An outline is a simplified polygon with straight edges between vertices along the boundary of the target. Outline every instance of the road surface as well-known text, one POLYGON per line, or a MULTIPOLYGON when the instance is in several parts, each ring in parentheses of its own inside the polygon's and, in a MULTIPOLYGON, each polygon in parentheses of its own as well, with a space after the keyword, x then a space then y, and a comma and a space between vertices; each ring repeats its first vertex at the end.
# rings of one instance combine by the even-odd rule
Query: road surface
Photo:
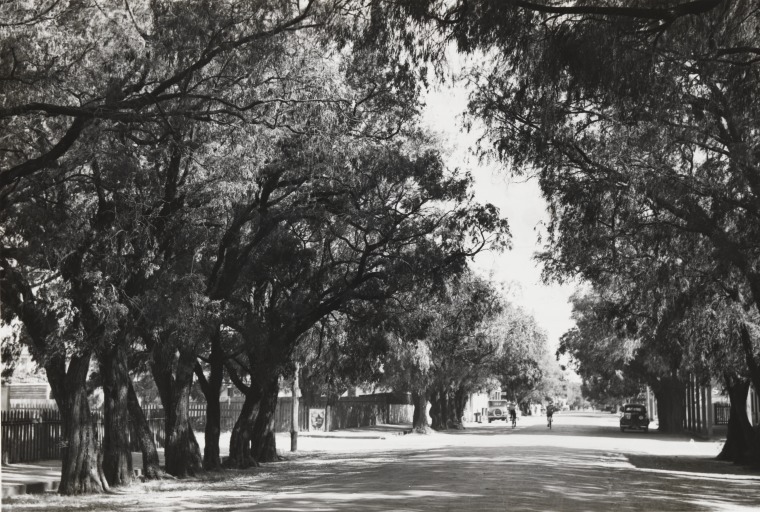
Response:
MULTIPOLYGON (((760 475, 710 460, 719 451, 720 443, 692 441, 686 438, 657 433, 620 433, 615 415, 565 413, 557 415, 551 431, 542 419, 521 418, 516 429, 499 422, 488 425, 473 425, 464 431, 427 435, 388 435, 384 439, 300 438, 298 457, 248 472, 235 472, 198 481, 147 483, 121 492, 117 495, 73 499, 54 496, 14 501, 8 510, 62 510, 75 504, 82 510, 186 511, 191 510, 234 511, 486 511, 581 511, 760 510, 760 475)), ((281 449, 286 447, 284 438, 279 438, 281 449)))

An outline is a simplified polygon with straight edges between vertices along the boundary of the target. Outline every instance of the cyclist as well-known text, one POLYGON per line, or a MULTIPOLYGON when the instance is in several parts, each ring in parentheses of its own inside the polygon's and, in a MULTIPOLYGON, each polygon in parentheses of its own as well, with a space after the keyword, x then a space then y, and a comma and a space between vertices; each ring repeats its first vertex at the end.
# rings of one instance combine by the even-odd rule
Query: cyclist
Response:
POLYGON ((510 419, 512 423, 512 428, 515 428, 517 419, 516 407, 514 403, 510 403, 509 406, 509 413, 510 419))
POLYGON ((553 404, 553 403, 550 402, 547 407, 546 409, 547 421, 547 425, 550 429, 553 419, 553 414, 556 410, 553 404))

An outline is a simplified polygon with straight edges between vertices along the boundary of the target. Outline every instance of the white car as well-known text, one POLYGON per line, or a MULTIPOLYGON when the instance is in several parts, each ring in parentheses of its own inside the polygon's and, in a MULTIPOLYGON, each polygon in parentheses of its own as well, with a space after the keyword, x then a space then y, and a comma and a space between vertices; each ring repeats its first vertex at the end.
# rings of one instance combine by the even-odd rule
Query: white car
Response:
POLYGON ((488 403, 488 422, 490 423, 495 420, 502 420, 507 421, 509 417, 509 402, 506 400, 490 400, 488 403))

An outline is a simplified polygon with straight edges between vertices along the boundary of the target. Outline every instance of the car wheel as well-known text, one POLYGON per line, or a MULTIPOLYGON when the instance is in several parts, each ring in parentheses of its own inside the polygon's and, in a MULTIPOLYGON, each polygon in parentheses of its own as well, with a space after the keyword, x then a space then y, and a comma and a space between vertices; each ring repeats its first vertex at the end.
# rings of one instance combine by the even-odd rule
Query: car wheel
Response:
POLYGON ((620 429, 621 432, 624 432, 625 430, 625 428, 621 426, 620 429))

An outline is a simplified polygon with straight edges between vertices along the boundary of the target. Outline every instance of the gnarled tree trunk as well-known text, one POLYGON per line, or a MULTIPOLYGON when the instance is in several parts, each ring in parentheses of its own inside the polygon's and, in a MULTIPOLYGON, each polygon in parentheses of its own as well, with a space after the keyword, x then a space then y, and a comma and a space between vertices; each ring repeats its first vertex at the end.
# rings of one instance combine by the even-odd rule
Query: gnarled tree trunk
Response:
POLYGON ((275 414, 279 389, 279 376, 275 376, 265 386, 256 416, 253 428, 251 442, 251 453, 254 459, 258 462, 273 462, 278 460, 276 449, 275 430, 275 414))
POLYGON ((258 465, 251 454, 251 437, 257 408, 261 399, 261 391, 253 384, 245 393, 245 398, 239 415, 233 428, 230 439, 229 458, 227 463, 229 467, 244 469, 249 467, 258 465))
POLYGON ((196 360, 194 352, 188 347, 180 347, 178 357, 171 355, 171 359, 166 358, 163 350, 153 350, 154 358, 151 366, 165 413, 166 430, 165 463, 166 472, 177 477, 192 476, 202 471, 202 458, 200 449, 189 421, 189 400, 196 360))
POLYGON ((29 349, 38 361, 42 361, 48 381, 62 417, 63 441, 61 476, 58 493, 70 495, 101 492, 108 489, 108 484, 102 472, 100 448, 97 441, 88 402, 86 383, 91 356, 89 351, 71 357, 67 364, 67 356, 56 350, 51 351, 50 340, 58 327, 56 314, 37 301, 29 282, 14 266, 4 265, 0 267, 0 279, 3 307, 8 307, 20 318, 30 339, 29 349))
POLYGON ((133 478, 132 459, 129 442, 129 411, 128 400, 130 381, 127 365, 126 351, 122 343, 118 343, 113 347, 99 355, 104 400, 103 472, 111 486, 131 485, 133 478))
POLYGON ((222 470, 219 443, 221 432, 221 407, 220 402, 224 371, 224 356, 221 346, 221 340, 219 326, 211 338, 211 348, 208 361, 209 367, 209 375, 207 379, 200 364, 196 363, 195 371, 206 401, 206 422, 204 432, 205 440, 203 460, 203 467, 207 470, 222 470))
POLYGON ((88 354, 71 357, 65 377, 49 379, 62 417, 63 435, 63 455, 59 493, 65 495, 75 495, 102 492, 110 488, 101 467, 101 455, 96 429, 93 423, 87 395, 86 382, 91 356, 88 354), (64 381, 64 386, 57 385, 64 381))
POLYGON ((153 435, 151 431, 143 410, 139 403, 131 381, 130 380, 128 388, 128 404, 130 421, 133 427, 133 431, 137 437, 138 442, 142 454, 143 468, 143 475, 145 479, 158 479, 163 478, 167 475, 161 468, 158 454, 153 435))

